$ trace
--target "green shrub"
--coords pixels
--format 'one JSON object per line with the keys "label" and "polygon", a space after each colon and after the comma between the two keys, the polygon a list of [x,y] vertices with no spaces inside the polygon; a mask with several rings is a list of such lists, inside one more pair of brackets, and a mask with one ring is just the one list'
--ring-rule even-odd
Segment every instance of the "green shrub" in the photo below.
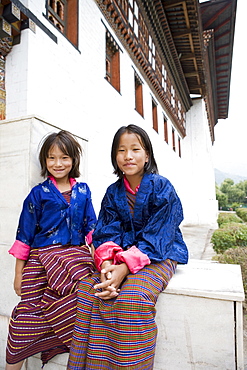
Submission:
{"label": "green shrub", "polygon": [[238,208],[239,208],[240,204],[236,202],[234,202],[233,204],[232,202],[232,207],[234,211]]}
{"label": "green shrub", "polygon": [[224,213],[219,213],[217,221],[220,228],[223,224],[228,223],[234,222],[237,223],[243,223],[243,220],[234,213],[226,213],[222,212]]}
{"label": "green shrub", "polygon": [[235,234],[230,231],[232,230],[222,229],[219,229],[215,230],[211,238],[211,241],[213,248],[214,249],[216,253],[222,253],[226,250],[236,245],[236,239],[234,235]]}
{"label": "green shrub", "polygon": [[243,224],[236,230],[235,235],[236,241],[236,245],[242,247],[247,247],[247,225],[245,224]]}
{"label": "green shrub", "polygon": [[235,247],[237,248],[233,248],[226,250],[223,254],[219,254],[213,257],[213,260],[217,261],[221,263],[232,264],[239,264],[241,267],[242,277],[245,294],[246,299],[245,301],[245,305],[247,309],[247,301],[246,303],[247,297],[247,247]]}
{"label": "green shrub", "polygon": [[212,234],[211,242],[216,253],[222,253],[226,250],[235,246],[246,247],[247,247],[247,225],[245,224],[233,223],[229,223],[227,224],[223,224],[224,227],[221,228],[214,231],[213,236]]}
{"label": "green shrub", "polygon": [[236,211],[237,216],[241,218],[244,222],[247,222],[247,208],[237,208]]}

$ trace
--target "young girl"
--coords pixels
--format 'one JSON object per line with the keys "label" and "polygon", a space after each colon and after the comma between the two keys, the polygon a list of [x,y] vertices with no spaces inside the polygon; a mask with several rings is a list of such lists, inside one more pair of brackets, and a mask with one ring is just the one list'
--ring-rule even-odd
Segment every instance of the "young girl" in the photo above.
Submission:
{"label": "young girl", "polygon": [[16,259],[14,286],[16,293],[22,297],[20,303],[14,308],[10,322],[7,346],[6,369],[17,370],[21,368],[24,359],[38,352],[42,352],[41,357],[43,364],[58,353],[69,352],[76,312],[76,298],[78,282],[94,272],[94,263],[88,246],[84,245],[86,237],[89,245],[92,241],[92,231],[95,226],[96,218],[92,203],[90,190],[86,183],[77,183],[74,178],[80,176],[79,168],[81,152],[81,147],[74,137],[67,131],[61,131],[57,133],[53,133],[46,137],[41,148],[39,158],[41,166],[41,175],[48,178],[42,183],[34,187],[25,200],[21,214],[15,242],[9,251]]}
{"label": "young girl", "polygon": [[159,293],[164,290],[175,271],[177,263],[187,264],[188,252],[179,229],[183,216],[181,203],[171,183],[165,178],[157,174],[157,168],[150,139],[144,130],[134,124],[118,129],[113,140],[111,156],[113,167],[119,179],[107,189],[93,236],[93,243],[95,247],[95,262],[99,273],[80,282],[78,292],[78,310],[68,365],[68,369],[109,369],[113,370],[126,369],[130,370],[153,369],[157,329],[155,322],[155,306]]}

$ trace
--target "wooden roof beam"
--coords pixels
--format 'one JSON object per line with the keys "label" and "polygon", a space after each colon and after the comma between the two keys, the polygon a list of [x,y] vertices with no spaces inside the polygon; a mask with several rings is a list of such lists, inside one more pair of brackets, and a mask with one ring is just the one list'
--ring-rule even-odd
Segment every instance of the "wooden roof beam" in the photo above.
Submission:
{"label": "wooden roof beam", "polygon": [[169,8],[174,7],[178,5],[182,5],[184,2],[185,1],[173,0],[163,0],[162,3],[164,7],[165,8]]}
{"label": "wooden roof beam", "polygon": [[189,29],[187,30],[174,33],[173,34],[173,38],[178,38],[186,36],[190,36],[191,35],[191,31]]}
{"label": "wooden roof beam", "polygon": [[211,17],[205,25],[204,23],[204,29],[208,29],[217,18],[230,6],[231,6],[231,2],[229,2],[225,7],[221,8],[221,10],[216,13],[215,14],[213,17]]}
{"label": "wooden roof beam", "polygon": [[187,54],[182,54],[180,58],[180,61],[184,61],[188,60],[195,59],[195,54],[193,53],[189,53]]}

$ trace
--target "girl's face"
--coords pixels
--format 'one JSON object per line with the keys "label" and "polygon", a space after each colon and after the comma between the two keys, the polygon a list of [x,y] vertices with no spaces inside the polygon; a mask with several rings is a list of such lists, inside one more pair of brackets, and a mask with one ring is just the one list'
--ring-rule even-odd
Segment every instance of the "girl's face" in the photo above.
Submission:
{"label": "girl's face", "polygon": [[144,172],[144,166],[146,162],[148,162],[149,157],[148,154],[141,144],[141,140],[139,136],[133,133],[129,133],[125,132],[120,138],[119,146],[117,152],[116,158],[117,164],[119,168],[125,175],[129,182],[131,183],[132,180],[137,181],[141,180]]}
{"label": "girl's face", "polygon": [[69,174],[72,168],[73,162],[72,158],[67,155],[61,151],[57,145],[53,145],[50,149],[48,153],[48,156],[46,160],[46,166],[49,173],[56,179],[57,183],[67,182],[69,178]]}

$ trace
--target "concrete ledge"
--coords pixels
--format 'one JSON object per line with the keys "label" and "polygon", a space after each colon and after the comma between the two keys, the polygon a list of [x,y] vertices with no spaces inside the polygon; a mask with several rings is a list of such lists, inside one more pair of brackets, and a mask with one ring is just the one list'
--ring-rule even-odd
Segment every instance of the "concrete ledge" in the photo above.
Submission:
{"label": "concrete ledge", "polygon": [[244,293],[240,265],[221,264],[199,260],[190,260],[189,265],[178,266],[177,271],[166,289],[160,296],[157,303],[157,313],[156,320],[158,327],[158,335],[154,370],[167,370],[216,369],[223,370],[244,369],[243,338],[243,312],[242,303],[244,299]]}
{"label": "concrete ledge", "polygon": [[[188,370],[195,369],[244,370],[243,349],[243,316],[242,303],[244,299],[244,293],[240,266],[221,264],[199,260],[190,260],[189,265],[179,265],[175,274],[166,290],[161,294],[156,305],[157,311],[156,319],[158,327],[158,335],[154,370],[175,370],[179,369]],[[57,356],[45,366],[45,370],[66,370],[68,354]],[[22,369],[29,370],[39,369],[41,364],[39,354],[28,359]],[[4,363],[1,363],[0,369],[4,369]]]}

